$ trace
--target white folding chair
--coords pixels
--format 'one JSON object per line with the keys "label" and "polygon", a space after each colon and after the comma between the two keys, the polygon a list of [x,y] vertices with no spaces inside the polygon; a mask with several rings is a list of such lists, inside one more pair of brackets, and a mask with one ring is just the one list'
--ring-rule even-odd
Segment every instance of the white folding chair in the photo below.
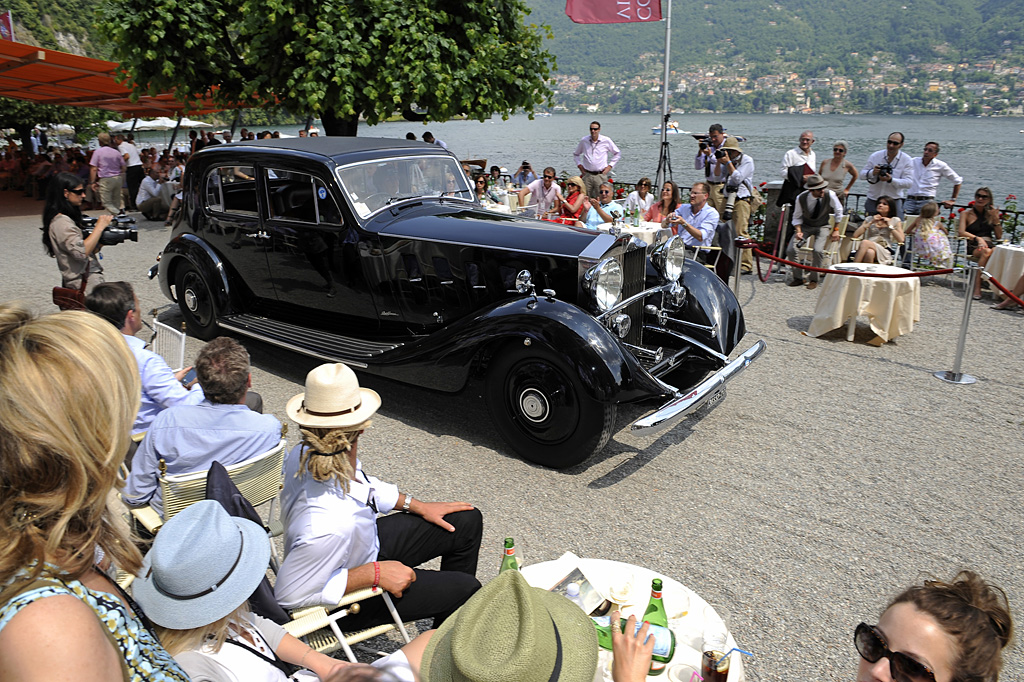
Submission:
{"label": "white folding chair", "polygon": [[154,335],[150,343],[152,351],[164,358],[168,365],[176,371],[184,367],[185,347],[187,335],[183,330],[177,330],[153,318],[153,326]]}
{"label": "white folding chair", "polygon": [[[289,634],[302,639],[311,647],[321,653],[330,654],[340,649],[344,650],[346,657],[353,662],[358,662],[351,646],[397,628],[406,643],[410,643],[411,639],[388,593],[379,587],[360,590],[345,596],[333,612],[321,606],[297,610],[291,614],[293,620],[283,626]],[[359,613],[361,601],[378,597],[383,599],[392,618],[391,622],[347,634],[343,632],[338,622],[348,615]]]}

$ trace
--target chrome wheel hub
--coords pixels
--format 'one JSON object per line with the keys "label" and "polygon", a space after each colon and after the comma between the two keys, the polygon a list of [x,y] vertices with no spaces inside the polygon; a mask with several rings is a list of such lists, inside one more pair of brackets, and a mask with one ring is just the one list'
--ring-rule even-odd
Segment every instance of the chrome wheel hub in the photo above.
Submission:
{"label": "chrome wheel hub", "polygon": [[521,411],[526,418],[536,423],[544,421],[549,414],[550,408],[547,398],[541,392],[536,389],[531,388],[522,392],[519,403]]}

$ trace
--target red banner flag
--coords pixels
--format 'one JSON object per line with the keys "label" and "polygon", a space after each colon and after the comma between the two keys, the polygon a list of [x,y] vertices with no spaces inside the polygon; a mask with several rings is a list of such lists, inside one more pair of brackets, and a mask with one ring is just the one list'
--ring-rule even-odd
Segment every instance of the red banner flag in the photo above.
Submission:
{"label": "red banner flag", "polygon": [[573,22],[586,24],[595,23],[623,23],[657,21],[661,21],[661,0],[566,0],[566,14]]}
{"label": "red banner flag", "polygon": [[14,41],[13,20],[9,10],[0,14],[0,39]]}

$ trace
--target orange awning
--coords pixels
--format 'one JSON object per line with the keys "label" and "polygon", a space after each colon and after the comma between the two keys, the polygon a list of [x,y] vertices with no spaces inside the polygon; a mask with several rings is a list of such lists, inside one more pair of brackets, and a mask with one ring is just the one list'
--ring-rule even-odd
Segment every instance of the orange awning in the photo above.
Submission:
{"label": "orange awning", "polygon": [[[175,99],[172,93],[164,93],[153,96],[145,95],[132,102],[129,89],[115,80],[116,63],[4,40],[0,40],[0,96],[46,104],[98,108],[118,113],[125,119],[141,117],[175,116],[184,112],[186,106]],[[223,109],[203,100],[190,114],[209,113]]]}

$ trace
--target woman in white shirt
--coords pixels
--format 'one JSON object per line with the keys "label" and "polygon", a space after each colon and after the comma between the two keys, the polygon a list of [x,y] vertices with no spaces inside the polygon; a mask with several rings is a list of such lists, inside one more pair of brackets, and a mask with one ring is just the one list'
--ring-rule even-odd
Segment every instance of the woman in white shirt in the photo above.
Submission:
{"label": "woman in white shirt", "polygon": [[642,218],[655,202],[655,198],[651,191],[652,184],[649,178],[643,177],[638,182],[636,186],[636,190],[630,193],[625,201],[624,207],[629,215],[636,209],[638,208]]}

